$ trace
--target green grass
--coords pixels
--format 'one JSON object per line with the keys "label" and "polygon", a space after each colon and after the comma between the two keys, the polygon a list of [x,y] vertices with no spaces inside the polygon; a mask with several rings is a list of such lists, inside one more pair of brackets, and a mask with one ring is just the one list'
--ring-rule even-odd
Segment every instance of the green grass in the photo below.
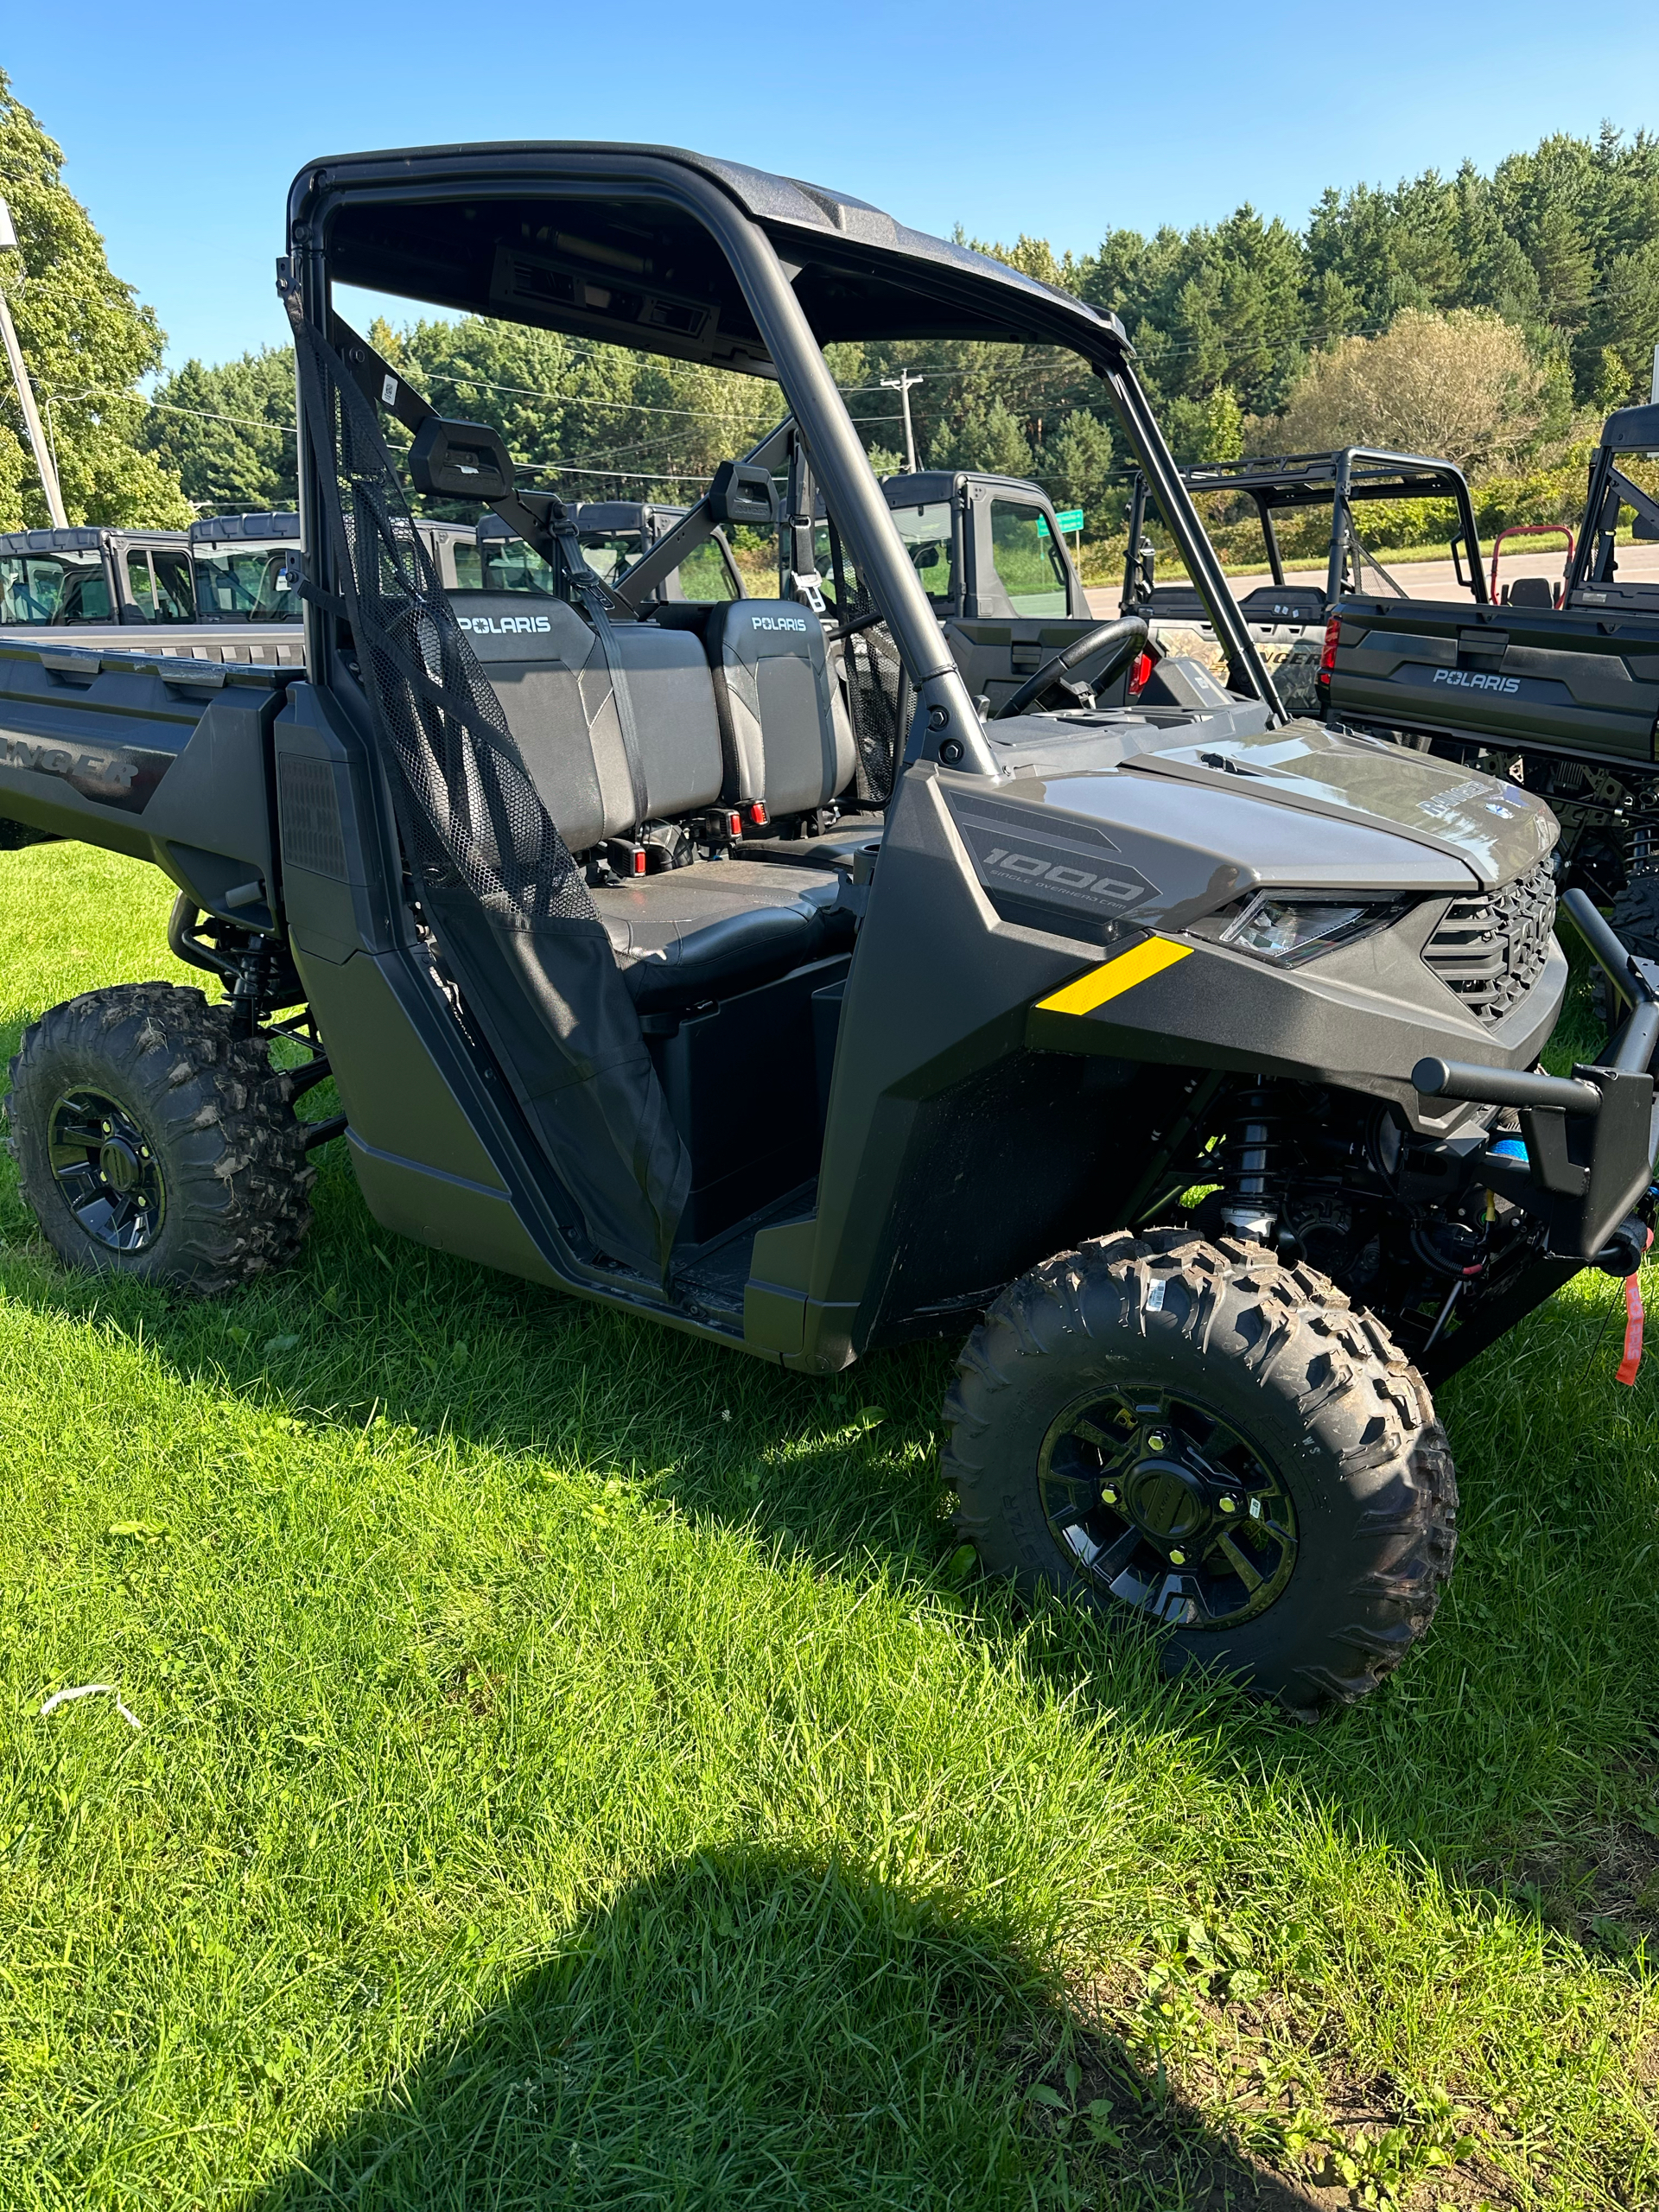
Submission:
{"label": "green grass", "polygon": [[[44,1253],[8,1179],[0,1193],[0,2204],[148,2208],[964,2207],[1370,2203],[1626,2206],[1655,2196],[1652,1936],[1659,1898],[1655,1379],[1618,1388],[1618,1286],[1586,1278],[1443,1395],[1465,1501],[1458,1573],[1431,1636],[1401,1675],[1354,1713],[1300,1732],[1219,1690],[1166,1687],[1146,1639],[953,1580],[936,1435],[950,1348],[891,1354],[820,1385],[395,1243],[370,1223],[334,1147],[302,1268],[211,1306],[67,1277]],[[165,886],[138,866],[60,845],[0,856],[0,1055],[33,1011],[98,982],[164,974]],[[38,1714],[53,1690],[112,1683],[142,1730],[101,1695]]]}

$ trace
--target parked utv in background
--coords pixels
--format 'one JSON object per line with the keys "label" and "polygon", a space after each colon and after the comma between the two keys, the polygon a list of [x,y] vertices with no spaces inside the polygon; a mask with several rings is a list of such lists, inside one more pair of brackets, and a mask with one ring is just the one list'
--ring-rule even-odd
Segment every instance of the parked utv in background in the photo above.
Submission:
{"label": "parked utv in background", "polygon": [[[67,1264],[215,1294],[293,1257],[306,1225],[312,1150],[341,1134],[366,1204],[387,1228],[814,1375],[943,1332],[964,1333],[944,1473],[988,1567],[1161,1626],[1170,1667],[1211,1666],[1302,1710],[1372,1688],[1427,1628],[1452,1562],[1456,1489],[1425,1376],[1451,1371],[1584,1266],[1626,1274],[1646,1240],[1659,997],[1586,904],[1573,911],[1637,1004],[1592,1066],[1537,1075],[1567,963],[1552,935],[1554,823],[1529,793],[1367,740],[1287,722],[1109,316],[862,203],[693,153],[645,147],[512,144],[331,158],[297,179],[279,282],[299,359],[305,667],[201,665],[151,652],[0,644],[0,804],[22,820],[146,859],[178,886],[175,950],[222,981],[220,1001],[156,982],[97,990],[26,1031],[12,1071],[10,1123],[22,1191]],[[1200,590],[1229,677],[1201,703],[1129,703],[1139,615],[1090,629],[980,708],[823,349],[893,337],[1063,347],[1106,397]],[[774,379],[788,412],[615,584],[588,563],[575,515],[522,488],[500,435],[438,416],[334,309],[341,283]],[[535,550],[556,593],[446,582],[410,499],[472,500]],[[654,587],[719,531],[776,530],[776,597],[664,601]],[[798,834],[828,809],[858,808],[857,842]],[[307,1124],[295,1100],[332,1075],[337,1116]]]}
{"label": "parked utv in background", "polygon": [[1348,728],[1400,738],[1452,761],[1510,777],[1548,801],[1561,824],[1560,879],[1613,906],[1614,925],[1645,958],[1659,957],[1659,580],[1627,579],[1619,574],[1618,533],[1659,541],[1659,473],[1645,486],[1619,463],[1659,456],[1659,405],[1624,409],[1609,417],[1591,465],[1586,512],[1557,592],[1545,578],[1518,579],[1502,606],[1390,601],[1351,594],[1333,607],[1321,684],[1332,719]]}
{"label": "parked utv in background", "polygon": [[[1341,596],[1360,590],[1368,571],[1394,599],[1410,596],[1405,586],[1380,563],[1357,527],[1354,509],[1358,503],[1429,499],[1452,502],[1458,518],[1449,549],[1456,572],[1478,603],[1487,595],[1479,571],[1478,541],[1466,479],[1452,463],[1427,457],[1356,447],[1336,451],[1196,465],[1181,472],[1189,491],[1246,497],[1256,510],[1272,579],[1248,593],[1239,604],[1284,705],[1293,713],[1319,715],[1324,709],[1317,683],[1330,609]],[[1132,499],[1122,608],[1146,615],[1155,645],[1194,655],[1220,672],[1219,645],[1195,589],[1186,582],[1156,583],[1154,550],[1142,535],[1150,504],[1144,479],[1136,476]],[[1331,522],[1323,585],[1287,582],[1275,518],[1329,504]]]}
{"label": "parked utv in background", "polygon": [[[1054,705],[1094,706],[1092,636],[1115,637],[1119,626],[1093,614],[1047,494],[1026,480],[960,471],[893,475],[882,480],[881,491],[970,693],[994,715],[1014,710],[1009,702],[1058,653],[1067,655],[1067,667],[1049,691]],[[1225,696],[1198,671],[1170,667],[1145,696],[1147,704],[1224,706]],[[1153,658],[1136,656],[1130,664],[1128,690],[1137,699],[1153,671]]]}
{"label": "parked utv in background", "polygon": [[186,535],[179,531],[137,531],[86,525],[25,531],[0,535],[0,630],[12,626],[187,625],[198,620],[192,563]]}

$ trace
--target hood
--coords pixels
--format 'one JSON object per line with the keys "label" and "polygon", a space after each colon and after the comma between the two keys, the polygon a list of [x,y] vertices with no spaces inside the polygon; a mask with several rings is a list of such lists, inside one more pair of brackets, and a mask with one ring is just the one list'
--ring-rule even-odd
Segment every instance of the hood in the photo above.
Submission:
{"label": "hood", "polygon": [[1230,732],[1176,747],[1146,751],[1124,762],[1122,772],[1171,778],[1240,793],[1305,813],[1390,829],[1418,844],[1465,861],[1487,889],[1509,882],[1545,858],[1557,842],[1559,826],[1544,803],[1516,786],[1390,742],[1327,729],[1310,721],[1298,721],[1276,729],[1243,734]]}

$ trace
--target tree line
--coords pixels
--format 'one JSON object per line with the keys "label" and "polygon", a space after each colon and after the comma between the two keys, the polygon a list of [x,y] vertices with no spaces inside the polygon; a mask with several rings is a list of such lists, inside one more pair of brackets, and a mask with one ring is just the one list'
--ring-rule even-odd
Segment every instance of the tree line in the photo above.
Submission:
{"label": "tree line", "polygon": [[[1108,232],[1094,252],[1077,255],[1027,235],[984,250],[1120,317],[1178,458],[1187,461],[1363,439],[1440,450],[1492,481],[1531,486],[1529,512],[1561,501],[1595,416],[1645,393],[1659,323],[1659,137],[1606,127],[1594,141],[1559,134],[1483,173],[1470,163],[1397,183],[1326,190],[1300,231],[1247,205],[1214,226]],[[22,266],[0,271],[57,447],[67,504],[91,520],[176,524],[194,513],[291,505],[296,497],[292,353],[270,346],[215,365],[192,359],[141,393],[164,345],[155,318],[110,271],[96,230],[60,181],[61,153],[0,73],[0,184],[17,218]],[[418,320],[372,335],[441,410],[499,426],[530,480],[578,496],[690,499],[719,460],[744,450],[776,419],[776,391],[762,382],[518,326],[472,318]],[[1098,388],[1073,356],[1039,349],[950,343],[831,347],[830,360],[874,467],[885,473],[903,464],[899,397],[882,380],[908,371],[918,459],[1035,478],[1105,537],[1120,527],[1126,470]],[[0,527],[43,518],[13,400],[0,397]]]}

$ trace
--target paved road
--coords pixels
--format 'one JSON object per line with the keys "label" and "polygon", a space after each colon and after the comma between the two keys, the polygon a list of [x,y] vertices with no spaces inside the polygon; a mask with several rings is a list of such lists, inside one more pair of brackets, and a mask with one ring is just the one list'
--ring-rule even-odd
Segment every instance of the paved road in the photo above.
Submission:
{"label": "paved road", "polygon": [[[1450,559],[1399,563],[1390,570],[1410,597],[1449,599],[1462,597]],[[1539,540],[1539,552],[1518,551],[1512,560],[1506,546],[1500,565],[1500,582],[1512,582],[1518,575],[1538,575],[1557,582],[1561,573],[1564,550],[1558,543],[1552,552],[1548,541]],[[1619,575],[1623,580],[1659,582],[1659,544],[1622,546],[1618,556]],[[1117,612],[1118,593],[1114,589],[1091,589],[1087,594],[1091,613],[1108,619]],[[1236,596],[1241,599],[1268,579],[1266,569],[1249,574],[1235,573],[1228,577]],[[1287,569],[1287,582],[1324,587],[1326,571],[1323,567]]]}

